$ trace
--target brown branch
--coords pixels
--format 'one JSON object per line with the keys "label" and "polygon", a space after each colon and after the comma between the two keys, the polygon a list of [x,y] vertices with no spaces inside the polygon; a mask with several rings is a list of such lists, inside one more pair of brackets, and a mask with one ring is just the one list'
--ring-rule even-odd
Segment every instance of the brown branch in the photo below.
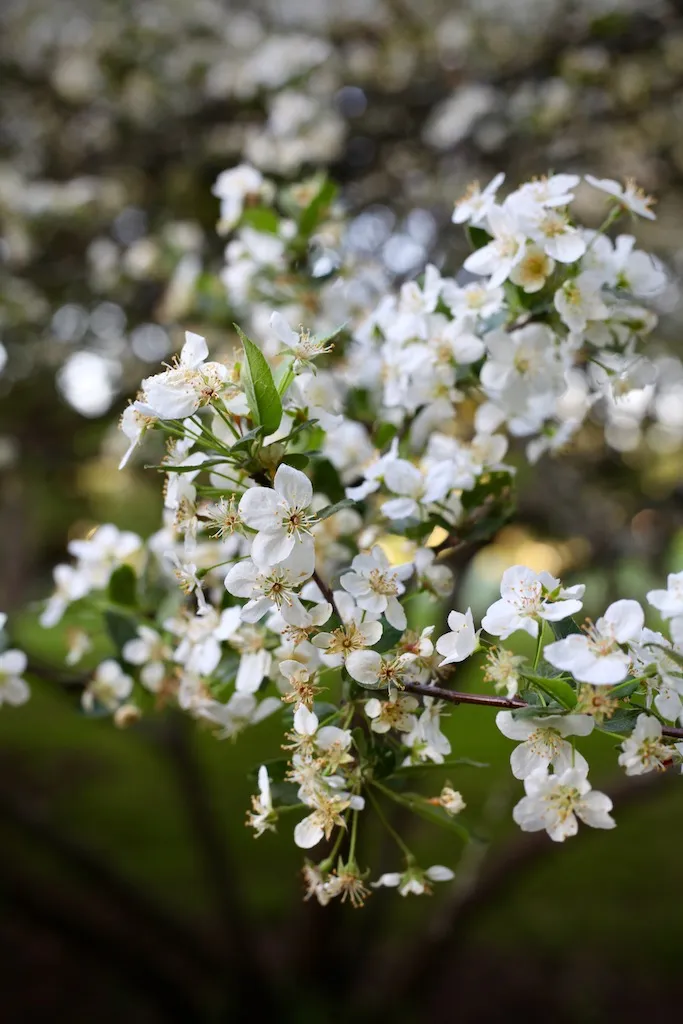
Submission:
{"label": "brown branch", "polygon": [[[517,709],[531,707],[528,703],[520,699],[514,699],[454,691],[426,684],[406,682],[403,686],[407,692],[433,697],[454,704],[471,704],[503,709]],[[662,726],[662,735],[678,739],[683,739],[683,728]]]}
{"label": "brown branch", "polygon": [[326,601],[331,605],[334,612],[341,620],[341,616],[337,607],[332,588],[326,583],[322,579],[316,569],[312,578],[317,585]]}

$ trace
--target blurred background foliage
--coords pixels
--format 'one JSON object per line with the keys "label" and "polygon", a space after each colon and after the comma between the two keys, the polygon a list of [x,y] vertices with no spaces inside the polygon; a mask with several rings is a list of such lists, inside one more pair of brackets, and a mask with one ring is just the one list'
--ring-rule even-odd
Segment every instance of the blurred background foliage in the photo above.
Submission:
{"label": "blurred background foliage", "polygon": [[[258,1011],[286,1020],[497,1020],[510,1013],[558,1021],[641,1020],[644,1012],[677,1016],[680,926],[678,838],[683,830],[683,810],[674,779],[649,776],[638,784],[608,777],[604,735],[586,744],[599,787],[618,794],[616,833],[583,835],[558,852],[544,836],[520,836],[511,825],[510,808],[520,795],[508,767],[509,746],[484,709],[455,707],[447,724],[455,755],[487,761],[488,768],[462,767],[451,781],[462,792],[479,839],[467,849],[419,821],[408,824],[425,863],[461,864],[453,889],[419,901],[376,894],[362,913],[302,904],[288,822],[257,843],[241,825],[255,781],[246,774],[274,751],[276,726],[263,723],[242,744],[219,743],[196,726],[159,714],[128,733],[83,717],[63,672],[64,630],[44,634],[20,607],[44,597],[67,540],[106,520],[147,535],[159,525],[159,482],[138,463],[118,475],[117,417],[141,378],[175,350],[186,326],[220,340],[233,318],[217,278],[222,248],[211,185],[220,171],[247,156],[265,171],[294,176],[324,168],[340,183],[354,244],[400,282],[430,259],[452,270],[464,253],[450,219],[452,204],[470,180],[504,169],[512,183],[550,168],[636,179],[659,198],[657,223],[639,226],[639,237],[678,274],[683,266],[683,5],[673,0],[346,0],[265,0],[243,4],[201,0],[4,0],[0,22],[0,607],[12,612],[13,639],[42,665],[28,706],[0,713],[0,899],[0,970],[4,1020],[215,1021]],[[568,454],[520,473],[519,519],[460,569],[455,600],[481,614],[506,566],[517,561],[588,583],[590,615],[618,596],[641,597],[666,571],[683,569],[683,384],[674,375],[663,401],[652,409],[624,409],[608,425],[589,422]],[[681,303],[672,288],[654,345],[680,351]],[[389,870],[396,853],[372,830],[364,840]],[[458,688],[482,685],[462,671]]]}

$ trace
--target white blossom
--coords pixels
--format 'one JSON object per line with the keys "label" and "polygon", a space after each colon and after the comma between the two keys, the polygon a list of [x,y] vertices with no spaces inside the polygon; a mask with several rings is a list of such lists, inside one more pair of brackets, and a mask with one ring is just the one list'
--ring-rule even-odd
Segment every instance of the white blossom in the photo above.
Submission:
{"label": "white blossom", "polygon": [[586,769],[570,768],[560,774],[549,775],[544,768],[538,768],[524,779],[526,795],[513,809],[514,820],[523,831],[532,832],[546,830],[552,841],[561,842],[577,833],[579,820],[593,828],[612,829],[616,824],[610,814],[612,802],[605,794],[592,790],[587,778]]}
{"label": "white blossom", "polygon": [[314,542],[310,532],[317,519],[309,510],[313,496],[311,482],[305,474],[283,463],[275,474],[273,488],[258,486],[247,489],[240,500],[239,513],[244,523],[257,531],[252,543],[251,557],[258,566],[265,568],[283,563],[296,550],[302,559],[312,558]]}
{"label": "white blossom", "polygon": [[593,731],[594,719],[588,715],[551,715],[536,717],[515,718],[511,711],[500,711],[496,717],[496,724],[506,738],[521,741],[512,753],[510,761],[514,778],[526,779],[535,769],[552,767],[557,775],[571,768],[588,769],[588,765],[584,757],[566,740],[566,736],[587,736]]}
{"label": "white blossom", "polygon": [[644,624],[644,613],[638,602],[631,600],[620,600],[610,605],[603,616],[594,624],[589,624],[584,633],[573,633],[544,647],[544,658],[557,668],[571,672],[576,680],[593,684],[616,684],[626,678],[632,658],[630,653],[621,647],[629,642],[639,640]]}

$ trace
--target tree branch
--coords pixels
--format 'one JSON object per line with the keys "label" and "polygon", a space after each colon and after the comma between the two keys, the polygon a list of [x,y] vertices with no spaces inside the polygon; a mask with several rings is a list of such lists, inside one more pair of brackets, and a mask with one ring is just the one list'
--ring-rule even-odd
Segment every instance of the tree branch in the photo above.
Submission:
{"label": "tree branch", "polygon": [[[478,705],[502,709],[516,709],[530,707],[528,703],[520,699],[514,699],[454,691],[439,687],[426,684],[408,682],[403,685],[406,691],[416,694],[435,697],[440,700],[455,704],[467,704]],[[683,728],[662,726],[662,735],[678,739],[683,739]]]}

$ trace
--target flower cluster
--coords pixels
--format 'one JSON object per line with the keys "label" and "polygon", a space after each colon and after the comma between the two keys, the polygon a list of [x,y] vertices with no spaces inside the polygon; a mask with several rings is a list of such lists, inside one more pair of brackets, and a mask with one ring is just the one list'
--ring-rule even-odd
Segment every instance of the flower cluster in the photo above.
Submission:
{"label": "flower cluster", "polygon": [[[634,600],[616,600],[596,622],[577,623],[586,588],[517,565],[504,572],[499,595],[476,626],[472,609],[445,607],[453,588],[452,550],[486,541],[513,512],[514,470],[504,461],[510,441],[524,436],[529,461],[568,441],[594,403],[637,387],[650,365],[642,349],[655,317],[642,303],[660,291],[667,279],[659,263],[635,248],[633,237],[607,232],[624,212],[651,218],[650,202],[632,184],[586,179],[610,203],[599,231],[578,226],[570,212],[579,176],[563,174],[529,182],[501,199],[502,174],[482,190],[473,187],[455,206],[453,222],[466,225],[473,248],[463,267],[474,279],[445,277],[433,266],[395,293],[348,298],[357,268],[347,267],[332,284],[320,269],[320,238],[334,221],[328,184],[316,179],[295,203],[246,165],[220,176],[221,230],[231,232],[223,281],[232,300],[238,293],[263,331],[255,342],[238,328],[230,358],[211,360],[207,340],[189,331],[178,360],[142,381],[140,392],[123,415],[124,464],[140,445],[164,436],[168,447],[157,468],[165,477],[163,524],[147,542],[107,525],[69,546],[75,562],[55,570],[57,589],[42,613],[43,626],[55,626],[68,606],[97,608],[106,624],[113,652],[85,680],[82,707],[126,725],[169,701],[231,740],[271,715],[283,724],[282,756],[261,766],[248,822],[258,837],[278,827],[284,813],[298,812],[293,841],[304,851],[326,846],[321,861],[304,866],[308,894],[325,904],[337,896],[359,906],[373,887],[396,887],[402,895],[430,892],[429,883],[453,877],[445,865],[423,869],[387,816],[393,804],[441,825],[466,841],[465,800],[445,777],[437,796],[411,791],[411,781],[429,764],[450,775],[462,763],[452,757],[453,730],[444,723],[446,708],[468,702],[498,706],[497,727],[518,744],[511,756],[512,773],[526,791],[512,813],[519,826],[562,842],[583,824],[612,829],[611,800],[588,783],[588,761],[574,743],[597,731],[621,739],[619,762],[631,776],[681,762],[676,722],[683,720],[683,573],[647,598],[671,628],[669,637],[646,627],[644,609]],[[395,839],[404,864],[367,886],[359,839],[363,821],[375,813]],[[480,697],[451,687],[465,663],[505,695]],[[23,662],[7,651],[5,692],[17,695]],[[72,664],[88,651],[82,630],[72,642]],[[260,307],[271,285],[271,309],[265,318]],[[523,642],[535,643],[534,657],[524,654]]]}

